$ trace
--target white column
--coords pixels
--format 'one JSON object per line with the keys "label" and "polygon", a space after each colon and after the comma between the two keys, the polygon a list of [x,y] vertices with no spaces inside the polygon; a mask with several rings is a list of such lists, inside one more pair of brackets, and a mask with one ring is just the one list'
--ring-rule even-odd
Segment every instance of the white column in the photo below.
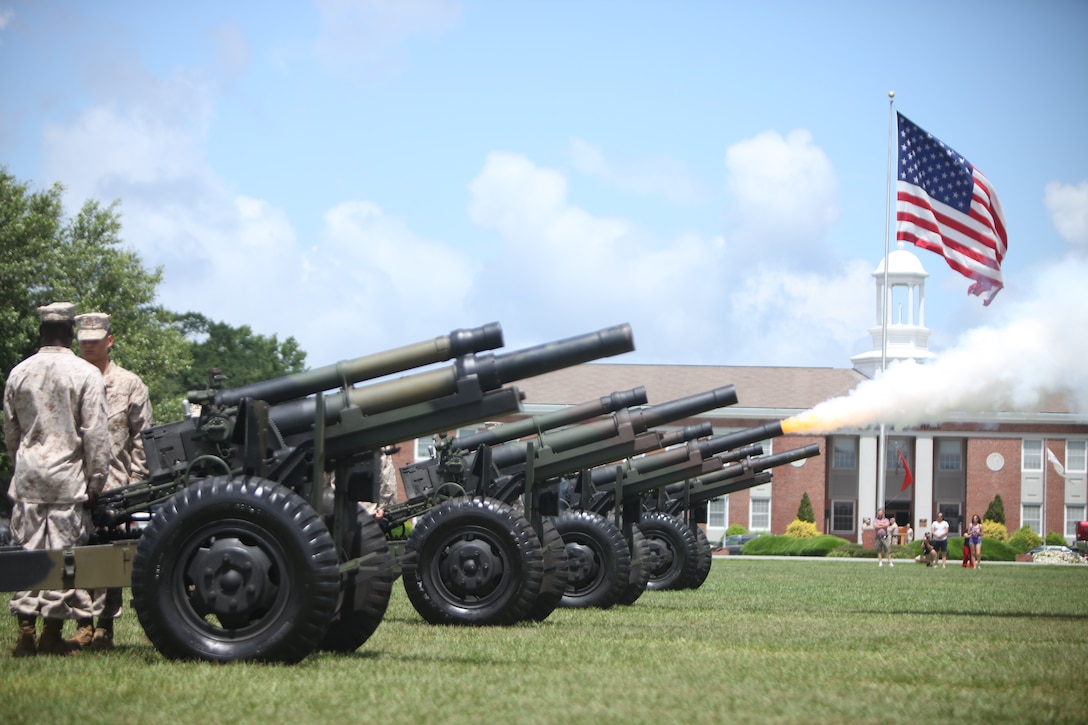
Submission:
{"label": "white column", "polygon": [[859,474],[858,487],[858,496],[857,543],[862,544],[861,521],[865,518],[874,518],[877,506],[876,497],[877,482],[876,465],[878,450],[878,432],[862,433],[859,442],[858,465]]}
{"label": "white column", "polygon": [[914,475],[915,479],[914,504],[914,528],[916,532],[916,538],[920,538],[923,532],[919,521],[923,519],[927,520],[927,528],[932,522],[932,515],[934,480],[934,440],[932,434],[916,436],[914,457],[915,461]]}

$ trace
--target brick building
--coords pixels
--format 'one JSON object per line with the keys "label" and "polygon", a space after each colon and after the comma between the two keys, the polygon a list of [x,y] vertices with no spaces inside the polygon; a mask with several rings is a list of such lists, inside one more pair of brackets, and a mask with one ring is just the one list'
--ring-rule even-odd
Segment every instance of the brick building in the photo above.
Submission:
{"label": "brick building", "polygon": [[[861,543],[863,520],[875,515],[882,485],[884,508],[903,526],[909,522],[917,532],[926,528],[940,509],[956,533],[972,514],[983,515],[996,494],[1001,494],[1009,532],[1026,524],[1041,535],[1054,530],[1072,541],[1076,521],[1087,519],[1086,482],[1088,478],[1088,411],[1076,410],[1058,396],[1033,412],[1006,411],[984,415],[965,415],[904,429],[887,428],[883,477],[878,470],[880,428],[844,429],[825,436],[789,435],[763,443],[766,454],[818,443],[823,455],[776,468],[772,482],[710,502],[707,535],[714,541],[734,522],[752,531],[783,533],[796,514],[803,494],[808,493],[821,531]],[[882,359],[932,361],[924,315],[924,270],[916,255],[900,247],[889,255],[888,282],[894,315],[889,316],[887,349],[883,351],[880,306],[884,285],[883,261],[873,274],[877,287],[873,348],[851,358],[851,368],[706,366],[591,363],[518,382],[526,396],[525,415],[535,415],[639,386],[645,387],[652,405],[732,384],[736,388],[739,404],[711,411],[693,420],[677,421],[675,427],[709,420],[716,435],[775,421],[801,413],[824,401],[847,394],[860,383],[879,373]],[[417,458],[426,458],[430,440],[419,439],[415,447]],[[908,468],[914,481],[903,488]]]}

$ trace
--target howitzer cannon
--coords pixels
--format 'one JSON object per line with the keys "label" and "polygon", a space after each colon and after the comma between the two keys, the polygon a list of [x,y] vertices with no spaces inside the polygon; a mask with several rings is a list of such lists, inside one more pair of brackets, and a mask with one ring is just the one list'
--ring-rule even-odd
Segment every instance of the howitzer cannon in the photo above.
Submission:
{"label": "howitzer cannon", "polygon": [[[657,505],[655,499],[664,500],[664,492],[674,489],[680,491],[684,481],[702,478],[708,482],[737,477],[731,490],[738,490],[765,482],[755,475],[770,468],[820,453],[817,445],[772,456],[762,456],[762,446],[755,442],[783,435],[780,423],[771,423],[691,442],[685,446],[615,465],[582,472],[571,495],[571,506],[603,515],[612,512],[622,527],[637,522],[645,543],[644,557],[649,574],[646,587],[652,589],[692,588],[700,586],[709,572],[712,548],[698,524],[706,520],[687,515],[683,521],[677,514],[695,512],[690,495],[683,496],[668,507]],[[629,590],[628,596],[637,595],[637,591]]]}
{"label": "howitzer cannon", "polygon": [[[554,574],[546,579],[536,600],[501,613],[505,619],[544,618],[561,602],[567,606],[610,606],[616,603],[630,579],[630,549],[618,529],[605,534],[559,516],[559,490],[562,474],[655,450],[676,437],[652,428],[737,402],[733,386],[724,387],[641,409],[624,409],[587,423],[548,430],[543,419],[515,425],[517,434],[539,429],[539,435],[526,441],[504,443],[502,429],[459,440],[470,444],[483,441],[475,450],[449,447],[440,458],[400,469],[409,496],[426,496],[450,487],[463,494],[511,504],[522,499],[530,524],[545,543],[545,568]],[[412,604],[425,619],[434,623],[459,623],[499,614],[488,598],[494,575],[464,576],[466,568],[478,573],[498,571],[485,552],[466,542],[476,534],[445,522],[447,508],[465,505],[448,503],[434,509],[420,519],[408,541],[402,565],[403,582]],[[440,547],[443,560],[454,563],[446,571],[421,568],[416,553]],[[710,431],[700,425],[687,433],[693,438]],[[571,568],[563,560],[564,550],[577,561]],[[569,540],[580,534],[588,538],[579,545]],[[560,546],[550,529],[554,525],[564,545]]]}
{"label": "howitzer cannon", "polygon": [[[145,482],[102,495],[93,512],[104,543],[65,551],[21,551],[0,553],[0,585],[9,590],[132,586],[134,608],[148,638],[166,658],[296,662],[317,648],[352,651],[368,639],[384,616],[394,577],[394,562],[380,527],[359,503],[376,499],[376,452],[383,446],[517,412],[523,394],[508,382],[634,349],[627,324],[501,355],[481,352],[501,343],[501,330],[494,324],[379,355],[229,391],[211,388],[190,397],[201,405],[200,415],[143,432],[151,473]],[[542,579],[540,544],[529,527],[518,528],[503,506],[486,504],[472,521],[482,539],[512,555],[504,563],[511,570],[496,600],[534,595],[532,582]],[[352,384],[453,357],[454,365],[360,387]],[[115,541],[116,527],[147,511],[153,513],[147,526]],[[331,511],[323,510],[327,473],[335,480]],[[421,567],[443,566],[421,551]]]}

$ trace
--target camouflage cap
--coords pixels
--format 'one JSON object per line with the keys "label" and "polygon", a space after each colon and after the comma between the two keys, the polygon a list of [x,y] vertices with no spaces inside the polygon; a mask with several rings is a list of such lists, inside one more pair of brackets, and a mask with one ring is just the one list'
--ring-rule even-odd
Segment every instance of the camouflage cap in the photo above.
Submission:
{"label": "camouflage cap", "polygon": [[95,313],[87,313],[76,316],[75,320],[78,326],[77,335],[77,341],[95,341],[103,339],[110,333],[110,315],[103,313],[93,312]]}
{"label": "camouflage cap", "polygon": [[75,304],[64,302],[56,302],[38,308],[41,323],[52,322],[72,322],[75,317]]}

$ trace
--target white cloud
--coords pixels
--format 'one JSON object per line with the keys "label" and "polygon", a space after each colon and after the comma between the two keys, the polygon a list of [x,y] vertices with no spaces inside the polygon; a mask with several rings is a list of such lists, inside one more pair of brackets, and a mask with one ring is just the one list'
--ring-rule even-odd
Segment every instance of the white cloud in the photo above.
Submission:
{"label": "white cloud", "polygon": [[1051,217],[1051,220],[1059,234],[1068,241],[1080,245],[1088,245],[1088,181],[1082,181],[1075,186],[1054,181],[1047,184],[1045,191],[1045,204]]}
{"label": "white cloud", "polygon": [[744,261],[774,257],[780,262],[803,268],[831,269],[836,261],[828,258],[823,249],[826,234],[839,219],[838,181],[832,165],[823,150],[814,144],[810,132],[796,129],[785,138],[771,130],[729,146],[725,154],[726,188],[734,200],[730,221],[732,250]]}
{"label": "white cloud", "polygon": [[600,148],[580,138],[575,138],[569,143],[568,156],[575,167],[584,174],[602,179],[627,192],[648,197],[656,197],[687,203],[699,201],[705,196],[697,180],[692,177],[682,162],[674,158],[665,156],[645,157],[621,163],[608,159]]}

